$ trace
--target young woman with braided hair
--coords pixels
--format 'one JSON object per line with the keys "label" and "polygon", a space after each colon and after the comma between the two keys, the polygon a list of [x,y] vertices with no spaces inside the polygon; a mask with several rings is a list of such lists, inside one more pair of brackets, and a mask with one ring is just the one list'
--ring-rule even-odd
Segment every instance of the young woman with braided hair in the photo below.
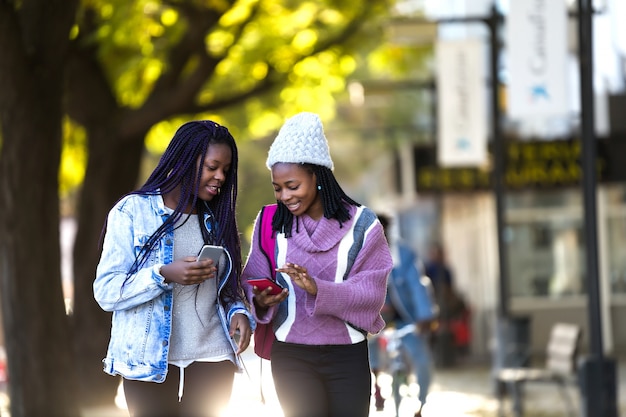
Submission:
{"label": "young woman with braided hair", "polygon": [[[105,373],[123,376],[123,388],[131,417],[219,417],[230,400],[235,372],[243,370],[239,356],[249,345],[253,323],[239,280],[242,267],[239,233],[235,217],[237,186],[238,153],[234,139],[226,127],[207,120],[187,122],[178,129],[156,167],[142,187],[123,196],[110,211],[103,232],[102,252],[93,286],[95,299],[104,311],[113,312],[111,336],[106,357],[103,361]],[[204,244],[223,246],[223,252],[215,264],[212,260],[196,260],[199,251]]]}
{"label": "young woman with braided hair", "polygon": [[251,278],[270,277],[270,260],[263,252],[259,240],[261,214],[256,220],[250,252],[242,274],[242,281],[256,322],[271,325],[276,338],[271,349],[272,373],[278,398],[285,417],[365,417],[369,415],[371,391],[371,376],[368,359],[367,334],[379,332],[385,326],[380,314],[385,298],[387,277],[392,267],[390,251],[381,225],[374,212],[346,195],[332,173],[333,165],[319,116],[311,113],[299,113],[285,123],[270,148],[267,161],[278,207],[272,221],[272,229],[275,236],[275,250],[267,256],[276,256],[276,282],[285,288],[278,295],[271,295],[269,288],[262,290],[246,281]]}

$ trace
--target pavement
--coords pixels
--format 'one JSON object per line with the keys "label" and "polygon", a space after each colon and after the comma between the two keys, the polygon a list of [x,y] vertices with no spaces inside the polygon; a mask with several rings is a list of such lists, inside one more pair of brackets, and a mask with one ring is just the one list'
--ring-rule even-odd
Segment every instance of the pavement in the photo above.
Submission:
{"label": "pavement", "polygon": [[[427,402],[422,412],[423,417],[498,417],[498,403],[494,395],[494,386],[491,376],[491,364],[487,361],[465,360],[450,368],[436,368]],[[283,417],[282,412],[275,394],[271,376],[270,362],[258,358],[250,347],[242,356],[248,373],[237,374],[234,383],[233,397],[228,408],[221,417]],[[558,417],[567,416],[566,408],[556,386],[549,384],[526,384],[524,405],[526,409],[524,417]],[[399,417],[413,417],[418,404],[417,395],[419,389],[411,376],[402,388],[403,399],[399,408]],[[115,406],[83,410],[82,417],[128,417],[122,390],[120,386]],[[369,417],[395,417],[395,408],[391,394],[391,377],[382,373],[379,378],[383,396],[387,398],[384,410],[376,411],[373,404]],[[618,361],[617,396],[619,415],[626,416],[626,358]],[[577,387],[570,387],[569,394],[575,401],[577,409],[580,409],[581,393]],[[1,417],[9,417],[6,396],[0,402]],[[506,417],[512,416],[508,399],[505,402]],[[266,402],[261,401],[260,381],[263,381],[263,394]],[[603,417],[601,416],[584,416],[580,417]]]}

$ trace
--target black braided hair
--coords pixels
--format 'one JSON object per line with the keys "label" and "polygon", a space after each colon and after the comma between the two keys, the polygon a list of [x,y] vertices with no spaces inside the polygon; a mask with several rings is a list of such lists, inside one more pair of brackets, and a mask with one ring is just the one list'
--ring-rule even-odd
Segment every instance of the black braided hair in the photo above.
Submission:
{"label": "black braided hair", "polygon": [[[351,218],[349,211],[345,204],[356,206],[362,205],[349,197],[343,190],[337,181],[333,173],[328,167],[303,162],[300,166],[316,177],[318,189],[322,202],[325,217],[329,219],[335,219],[339,222],[339,226],[343,228],[343,223]],[[291,236],[293,221],[293,215],[282,202],[277,201],[278,205],[277,210],[272,221],[272,230],[284,233],[287,238]]]}
{"label": "black braided hair", "polygon": [[[224,301],[239,299],[243,294],[239,282],[242,266],[240,235],[236,220],[236,206],[238,183],[238,153],[235,141],[227,128],[209,120],[187,122],[177,130],[155,169],[140,188],[126,195],[164,195],[180,186],[180,198],[177,206],[172,214],[150,237],[138,254],[127,276],[136,272],[147,260],[151,251],[158,246],[159,241],[170,227],[175,224],[184,216],[190,217],[185,211],[189,203],[196,207],[199,219],[204,219],[206,213],[213,216],[213,221],[218,225],[214,243],[225,246],[233,259],[233,270],[223,291]],[[202,162],[198,170],[198,160],[203,161],[206,156],[209,146],[214,144],[225,144],[231,149],[232,157],[231,164],[219,193],[211,201],[204,201],[197,198],[202,172]]]}

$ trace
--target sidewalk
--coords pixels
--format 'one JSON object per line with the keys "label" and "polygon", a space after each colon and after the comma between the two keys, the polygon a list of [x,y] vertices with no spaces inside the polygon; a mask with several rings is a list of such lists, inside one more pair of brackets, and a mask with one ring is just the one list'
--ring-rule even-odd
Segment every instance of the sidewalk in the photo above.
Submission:
{"label": "sidewalk", "polygon": [[[439,416],[470,417],[497,417],[499,405],[494,393],[494,386],[491,377],[491,363],[465,363],[449,369],[436,369],[431,389],[422,413],[424,417]],[[567,408],[556,385],[540,383],[526,384],[525,391],[525,417],[563,417],[567,415]],[[626,415],[626,361],[622,360],[618,365],[617,396],[619,415]],[[417,384],[411,384],[400,406],[400,417],[412,417],[417,405]],[[393,400],[388,400],[384,412],[371,412],[370,417],[394,417],[394,411]],[[577,387],[570,387],[567,392],[576,402],[576,409],[580,409],[581,394]],[[507,398],[504,404],[505,416],[512,416],[509,399]],[[390,394],[383,391],[384,397],[389,398]]]}
{"label": "sidewalk", "polygon": [[[427,404],[423,410],[423,417],[447,416],[454,417],[497,417],[498,403],[493,394],[493,387],[490,375],[491,369],[489,363],[464,363],[450,369],[436,369]],[[269,362],[263,361],[262,375],[260,369],[260,360],[250,349],[242,355],[249,374],[236,374],[233,398],[228,409],[224,412],[223,417],[243,417],[252,415],[256,417],[283,417],[273,387]],[[538,383],[526,385],[525,405],[526,409],[525,417],[566,417],[566,408],[555,385]],[[417,402],[417,385],[412,382],[404,390],[404,398],[400,406],[400,417],[413,417]],[[618,398],[620,414],[626,416],[626,360],[619,362],[618,377]],[[86,410],[82,417],[128,417],[126,410],[117,408]],[[379,412],[375,411],[372,400],[372,410],[369,417],[394,417],[395,408],[392,399],[388,399],[384,410]],[[381,374],[380,381],[384,397],[390,398],[390,378]],[[266,404],[261,403],[260,386],[259,381],[262,376]],[[578,389],[572,387],[569,392],[575,400],[580,401],[580,394]],[[511,415],[508,400],[506,405],[507,416]]]}

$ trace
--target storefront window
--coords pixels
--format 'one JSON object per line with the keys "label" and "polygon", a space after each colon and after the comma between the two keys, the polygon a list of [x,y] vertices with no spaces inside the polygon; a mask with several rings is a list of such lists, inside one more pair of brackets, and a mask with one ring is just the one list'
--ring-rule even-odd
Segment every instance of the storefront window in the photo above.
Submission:
{"label": "storefront window", "polygon": [[548,192],[517,193],[507,198],[506,222],[507,226],[505,236],[509,268],[509,281],[511,296],[524,297],[557,297],[584,294],[585,252],[580,190],[557,190]]}

